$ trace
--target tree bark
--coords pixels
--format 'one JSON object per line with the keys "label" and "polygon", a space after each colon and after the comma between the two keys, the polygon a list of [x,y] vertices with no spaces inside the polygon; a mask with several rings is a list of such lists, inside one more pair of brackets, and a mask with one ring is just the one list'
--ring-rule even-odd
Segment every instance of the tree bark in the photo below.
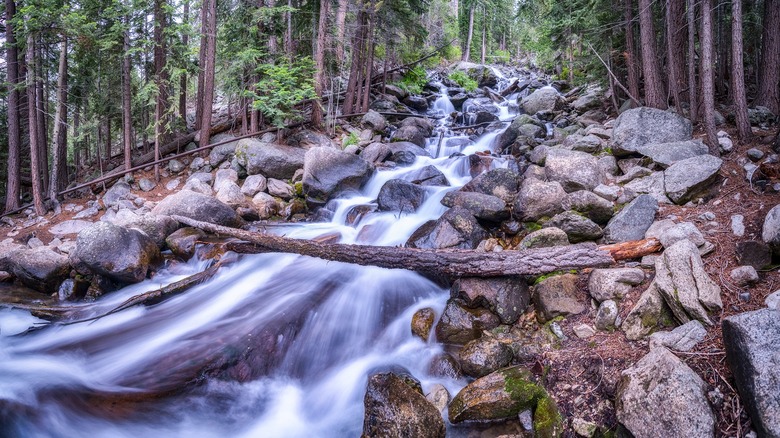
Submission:
{"label": "tree bark", "polygon": [[694,124],[698,122],[698,94],[696,78],[696,63],[695,40],[696,31],[695,20],[695,0],[687,0],[688,49],[688,98],[690,115],[690,119]]}
{"label": "tree bark", "polygon": [[[187,89],[188,79],[186,70],[181,74],[179,88],[179,114],[185,127],[187,126]],[[184,24],[189,22],[190,1],[188,0],[184,0],[182,20]],[[182,35],[182,43],[186,50],[189,43],[189,32],[185,31]]]}
{"label": "tree bark", "polygon": [[709,150],[712,155],[719,156],[719,145],[715,129],[715,119],[714,114],[715,110],[714,95],[713,70],[712,71],[713,59],[712,11],[711,4],[711,0],[702,0],[702,5],[701,54],[701,72],[703,108],[704,112],[705,130],[707,135]]}
{"label": "tree bark", "polygon": [[658,60],[656,45],[656,34],[654,24],[652,4],[652,0],[639,0],[640,34],[642,50],[642,62],[644,77],[645,104],[650,107],[661,109],[666,109],[667,105],[666,94]]}
{"label": "tree bark", "polygon": [[41,173],[39,155],[40,149],[39,145],[38,118],[38,111],[36,107],[37,100],[36,93],[37,88],[36,83],[35,66],[36,62],[35,55],[35,40],[34,36],[31,32],[27,37],[26,56],[26,62],[28,69],[27,79],[28,117],[31,169],[31,174],[34,208],[37,215],[41,216],[45,214],[43,202],[43,193],[41,181]]}
{"label": "tree bark", "polygon": [[742,0],[732,0],[732,70],[731,74],[732,78],[732,92],[734,100],[736,121],[739,141],[744,144],[750,141],[752,134],[750,123],[748,118],[744,75],[743,56],[742,2]]}
{"label": "tree bark", "polygon": [[765,0],[764,6],[761,60],[759,68],[759,77],[758,90],[755,104],[766,107],[776,115],[780,114],[780,0]]}
{"label": "tree bark", "polygon": [[57,92],[57,106],[55,116],[54,134],[52,151],[53,152],[50,183],[48,197],[57,206],[57,193],[62,190],[67,184],[67,107],[68,84],[67,77],[68,62],[67,58],[68,42],[67,37],[63,36],[59,60]]}
{"label": "tree bark", "polygon": [[325,76],[324,72],[325,66],[325,56],[326,38],[327,20],[329,12],[330,0],[320,0],[320,7],[317,31],[316,45],[314,54],[315,68],[314,86],[316,98],[312,105],[312,109],[311,122],[314,127],[321,128],[323,115],[322,110],[322,101],[323,91],[325,87]]}
{"label": "tree bark", "polygon": [[462,58],[463,61],[469,61],[471,48],[471,44],[473,35],[474,11],[475,8],[473,4],[472,4],[469,9],[469,19],[468,34],[467,38],[465,51]]}
{"label": "tree bark", "polygon": [[634,21],[632,0],[625,0],[624,13],[626,40],[626,50],[625,55],[627,72],[627,80],[629,93],[634,96],[640,96],[639,87],[639,72],[637,67],[636,54],[636,46],[634,36]]}
{"label": "tree bark", "polygon": [[5,0],[6,13],[7,69],[8,93],[8,111],[7,115],[8,135],[8,162],[5,211],[10,211],[19,208],[21,167],[21,137],[20,106],[21,102],[19,90],[20,81],[19,68],[19,56],[16,35],[16,31],[13,21],[16,14],[16,7],[15,0]]}
{"label": "tree bark", "polygon": [[36,43],[34,47],[34,57],[36,61],[35,67],[30,70],[35,77],[35,100],[33,105],[37,111],[37,134],[38,154],[42,193],[47,193],[49,186],[48,125],[47,121],[48,113],[46,106],[47,99],[44,92],[44,71],[41,59],[41,43]]}
{"label": "tree bark", "polygon": [[126,168],[132,167],[132,147],[133,143],[132,130],[131,93],[131,76],[130,47],[130,38],[129,34],[130,30],[130,19],[129,14],[125,16],[125,30],[123,36],[123,57],[122,80],[123,131],[124,155],[124,163]]}
{"label": "tree bark", "polygon": [[680,22],[684,15],[685,5],[683,0],[667,0],[665,19],[666,19],[667,53],[669,88],[676,107],[681,109],[682,95],[682,90],[685,88],[684,83],[684,72],[683,61],[685,53],[684,25]]}
{"label": "tree bark", "polygon": [[335,18],[336,22],[336,60],[341,64],[345,58],[345,46],[346,24],[346,19],[347,9],[349,2],[348,0],[338,0],[338,7]]}
{"label": "tree bark", "polygon": [[203,99],[201,103],[202,110],[200,126],[207,129],[201,129],[200,140],[200,146],[208,145],[210,138],[210,130],[208,129],[211,125],[214,94],[215,59],[216,53],[216,0],[205,0],[203,7],[206,8],[202,18],[206,20],[204,28],[206,32],[205,37],[205,49],[203,71],[204,76],[203,81],[203,91],[198,93]]}
{"label": "tree bark", "polygon": [[485,65],[486,55],[486,34],[487,24],[486,9],[483,5],[482,35],[481,44],[481,53],[480,60],[481,64]]}

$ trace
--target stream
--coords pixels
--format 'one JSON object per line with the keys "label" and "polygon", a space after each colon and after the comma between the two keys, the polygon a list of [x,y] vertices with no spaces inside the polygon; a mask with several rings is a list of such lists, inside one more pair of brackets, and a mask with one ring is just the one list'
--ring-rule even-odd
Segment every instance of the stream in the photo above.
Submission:
{"label": "stream", "polygon": [[[416,273],[331,262],[296,255],[262,254],[242,256],[238,261],[221,269],[211,280],[157,305],[134,307],[92,322],[69,325],[52,325],[24,334],[27,329],[44,322],[21,310],[0,309],[0,436],[6,437],[331,437],[360,436],[363,420],[363,398],[369,373],[401,365],[419,379],[425,392],[435,383],[443,384],[453,396],[468,382],[432,374],[429,365],[444,349],[433,339],[424,342],[410,333],[410,322],[415,311],[429,306],[440,316],[450,292]],[[492,149],[493,141],[501,130],[490,132],[474,140],[452,129],[454,108],[441,84],[441,93],[427,114],[440,117],[426,148],[433,157],[418,157],[412,166],[379,170],[358,194],[331,202],[332,221],[283,226],[273,232],[304,239],[339,234],[343,243],[401,245],[426,221],[437,218],[447,210],[440,202],[444,195],[471,180],[468,155]],[[430,164],[444,173],[451,186],[426,186],[427,199],[415,213],[373,212],[350,224],[348,218],[352,207],[374,203],[384,182],[407,176]],[[211,261],[197,258],[161,269],[153,278],[112,293],[85,307],[85,316],[99,315],[134,295],[160,287],[206,269]],[[493,105],[501,121],[513,118],[507,104]],[[507,166],[503,159],[494,157],[491,167]]]}

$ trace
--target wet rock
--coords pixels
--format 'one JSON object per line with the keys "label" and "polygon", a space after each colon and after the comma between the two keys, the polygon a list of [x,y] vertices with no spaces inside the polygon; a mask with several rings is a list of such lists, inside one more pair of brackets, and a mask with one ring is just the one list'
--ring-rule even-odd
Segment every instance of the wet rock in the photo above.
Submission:
{"label": "wet rock", "polygon": [[599,224],[606,224],[613,215],[613,205],[612,203],[590,191],[582,190],[568,193],[561,206],[566,210],[571,210],[585,215],[591,220]]}
{"label": "wet rock", "polygon": [[128,229],[104,222],[98,222],[83,230],[77,237],[75,250],[70,254],[71,264],[81,271],[86,271],[105,276],[116,281],[126,283],[136,283],[144,280],[150,267],[160,259],[160,253],[158,247],[153,240],[143,233],[134,229]]}
{"label": "wet rock", "polygon": [[438,409],[426,399],[419,388],[421,384],[415,379],[416,385],[407,383],[411,376],[400,376],[392,372],[374,374],[369,377],[364,402],[365,412],[363,426],[363,437],[417,437],[444,438],[446,429],[444,422]]}
{"label": "wet rock", "polygon": [[728,317],[723,320],[722,327],[727,360],[736,381],[736,385],[752,421],[754,427],[759,436],[774,437],[780,436],[780,391],[776,390],[780,379],[780,358],[778,354],[780,348],[780,310],[762,309]]}
{"label": "wet rock", "polygon": [[426,394],[426,399],[432,404],[442,413],[446,410],[451,398],[449,392],[443,385],[437,383],[432,385],[428,394]]}
{"label": "wet rock", "polygon": [[252,199],[252,204],[257,211],[260,220],[268,219],[277,214],[280,208],[279,204],[275,198],[269,194],[264,192],[258,192]]}
{"label": "wet rock", "polygon": [[23,285],[43,293],[50,294],[58,289],[59,285],[67,278],[70,272],[70,265],[68,257],[59,254],[47,247],[38,247],[31,249],[22,249],[14,251],[8,255],[9,269],[13,274]]}
{"label": "wet rock", "polygon": [[733,269],[729,274],[731,281],[738,286],[743,287],[755,284],[759,281],[759,276],[755,268],[751,266],[740,266]]}
{"label": "wet rock", "polygon": [[231,227],[239,227],[242,222],[234,210],[229,206],[209,196],[185,190],[182,190],[163,199],[152,211],[153,214],[164,215],[178,215],[191,218],[195,220],[208,222]]}
{"label": "wet rock", "polygon": [[309,203],[317,204],[323,204],[333,196],[351,190],[358,190],[373,175],[374,166],[357,156],[334,149],[322,147],[315,147],[306,152],[303,179],[303,190]]}
{"label": "wet rock", "polygon": [[426,198],[426,191],[422,187],[407,181],[400,179],[393,179],[386,182],[381,188],[377,198],[378,207],[380,211],[397,211],[403,213],[414,213],[422,204]]}
{"label": "wet rock", "polygon": [[519,136],[524,135],[533,138],[540,130],[544,130],[544,126],[536,119],[526,114],[521,114],[515,118],[507,129],[496,137],[496,145],[498,150],[503,150],[512,144]]}
{"label": "wet rock", "polygon": [[127,196],[131,194],[131,188],[128,184],[123,181],[119,181],[109,188],[103,196],[102,200],[105,207],[110,207],[118,203],[119,201],[127,198]]}
{"label": "wet rock", "polygon": [[408,174],[404,175],[403,179],[417,185],[424,186],[448,186],[450,185],[445,175],[434,166],[428,165]]}
{"label": "wet rock", "polygon": [[411,328],[412,334],[420,338],[423,342],[427,342],[431,333],[435,319],[435,314],[432,308],[424,308],[417,311],[412,317]]}
{"label": "wet rock", "polygon": [[449,299],[445,308],[436,326],[436,337],[438,342],[449,344],[458,344],[462,345],[481,336],[483,330],[491,330],[497,327],[500,323],[499,318],[488,310],[483,308],[467,309],[457,300]]}
{"label": "wet rock", "polygon": [[542,321],[548,321],[558,316],[566,316],[581,313],[587,309],[578,296],[577,279],[577,275],[573,274],[563,274],[542,279],[534,288],[534,299],[537,310],[537,317]]}
{"label": "wet rock", "polygon": [[768,245],[760,241],[742,241],[737,243],[736,251],[737,263],[740,265],[752,266],[757,269],[761,269],[771,264],[772,260],[772,252]]}
{"label": "wet rock", "polygon": [[621,328],[629,340],[638,340],[648,335],[667,320],[671,320],[671,313],[663,298],[659,292],[655,282],[652,282],[639,298],[634,306],[621,324]]}
{"label": "wet rock", "polygon": [[553,227],[548,227],[529,233],[519,244],[518,249],[542,248],[558,246],[564,246],[570,244],[567,234],[561,229]]}
{"label": "wet rock", "polygon": [[544,111],[558,111],[562,109],[564,102],[562,97],[556,90],[551,87],[545,87],[537,90],[521,100],[520,104],[525,112],[532,115]]}
{"label": "wet rock", "polygon": [[400,126],[391,136],[391,141],[396,142],[410,142],[422,148],[425,148],[426,138],[432,135],[432,125],[425,119],[409,117],[403,120]]}
{"label": "wet rock", "polygon": [[385,130],[387,126],[387,121],[384,116],[373,110],[369,110],[361,119],[361,124],[362,126],[375,132],[381,132]]}
{"label": "wet rock", "polygon": [[346,220],[346,224],[354,227],[359,224],[363,217],[378,210],[377,206],[369,204],[365,204],[361,205],[357,205],[351,208],[347,213]]}
{"label": "wet rock", "polygon": [[[223,145],[217,146],[212,148],[209,154],[209,163],[216,168],[221,162],[232,159],[239,141],[234,141]],[[209,144],[215,144],[235,138],[231,135],[227,134],[219,134],[210,138]]]}
{"label": "wet rock", "polygon": [[205,233],[197,228],[187,227],[175,231],[166,238],[165,242],[168,248],[177,256],[185,260],[189,259],[194,255],[197,242],[205,238]]}
{"label": "wet rock", "polygon": [[579,190],[591,190],[603,182],[604,178],[600,171],[597,158],[587,153],[554,148],[549,150],[545,162],[545,170],[546,176],[549,181],[558,181],[566,192],[573,192]]}
{"label": "wet rock", "polygon": [[655,215],[658,209],[658,203],[651,195],[640,195],[626,206],[610,220],[604,230],[605,241],[609,243],[615,243],[643,239],[646,231],[654,221]]}
{"label": "wet rock", "polygon": [[604,300],[599,306],[596,313],[594,324],[597,329],[605,331],[614,329],[618,315],[618,307],[616,302],[612,300]]}
{"label": "wet rock", "polygon": [[717,311],[722,308],[721,289],[709,276],[704,269],[703,263],[695,244],[687,240],[682,240],[667,248],[656,263],[656,273],[655,282],[660,293],[678,321],[685,323],[695,318],[708,326],[712,324],[708,315],[708,311]]}
{"label": "wet rock", "polygon": [[429,107],[428,102],[424,97],[420,96],[416,96],[410,95],[403,99],[401,102],[410,108],[419,112],[423,112],[427,111]]}
{"label": "wet rock", "polygon": [[645,274],[643,270],[636,268],[613,268],[611,269],[595,269],[591,272],[588,283],[588,287],[591,297],[600,302],[607,300],[618,299],[622,298],[635,286],[643,282]]}
{"label": "wet rock", "polygon": [[649,339],[651,349],[658,347],[666,347],[672,350],[681,351],[689,351],[699,343],[706,337],[707,333],[704,327],[699,321],[693,320],[670,331],[657,332],[652,334]]}
{"label": "wet rock", "polygon": [[460,191],[467,192],[476,192],[494,196],[499,198],[508,204],[513,202],[516,194],[519,189],[519,182],[520,178],[517,173],[509,169],[500,168],[490,170],[474,178],[460,189]]}
{"label": "wet rock", "polygon": [[530,293],[526,282],[522,279],[513,277],[477,278],[470,277],[457,279],[453,284],[451,290],[451,296],[462,300],[465,306],[473,308],[480,307],[488,309],[498,316],[503,324],[513,324],[530,304]]}
{"label": "wet rock", "polygon": [[220,186],[216,194],[216,199],[221,202],[233,208],[235,208],[246,204],[245,196],[242,192],[240,187],[234,182],[230,181],[225,181]]}
{"label": "wet rock", "polygon": [[158,248],[163,248],[166,237],[175,231],[179,228],[179,223],[168,216],[162,215],[150,214],[139,215],[134,215],[126,219],[117,219],[114,224],[122,227],[135,229],[142,232],[154,241]]}
{"label": "wet rock", "polygon": [[292,178],[296,170],[304,166],[306,150],[302,148],[264,142],[249,138],[240,140],[235,150],[237,160],[240,165],[244,167],[249,175],[261,174],[267,177],[287,180]]}
{"label": "wet rock", "polygon": [[481,193],[464,191],[451,191],[446,194],[440,203],[448,207],[453,207],[457,206],[465,209],[469,211],[477,218],[495,222],[499,222],[509,217],[509,213],[507,209],[506,203],[499,198],[494,196]]}
{"label": "wet rock", "polygon": [[403,155],[416,157],[418,156],[429,157],[430,155],[424,148],[419,146],[416,144],[406,141],[396,141],[386,145],[391,153],[391,157],[397,157]]}
{"label": "wet rock", "polygon": [[717,177],[723,162],[721,159],[710,155],[703,155],[679,161],[664,171],[664,181],[666,193],[670,200],[678,204],[683,204],[697,197],[705,195],[712,188],[711,186]]}
{"label": "wet rock", "polygon": [[487,238],[488,234],[469,211],[459,207],[452,207],[437,220],[428,222],[416,230],[406,243],[406,247],[441,249],[446,248],[475,249],[481,241]]}
{"label": "wet rock", "polygon": [[652,350],[631,368],[623,371],[616,398],[616,415],[619,422],[623,425],[637,438],[656,437],[661,429],[666,436],[686,437],[714,437],[715,418],[706,396],[706,385],[698,375],[666,348],[657,348]]}
{"label": "wet rock", "polygon": [[73,219],[75,220],[67,220],[53,226],[49,229],[50,233],[59,236],[64,236],[74,234],[78,234],[82,230],[92,224],[92,222],[81,220]]}
{"label": "wet rock", "polygon": [[288,200],[294,197],[295,193],[294,189],[291,185],[284,181],[273,178],[269,178],[267,181],[267,185],[268,193],[273,196],[286,200]]}
{"label": "wet rock", "polygon": [[637,148],[637,152],[651,159],[655,164],[664,169],[680,161],[694,157],[708,154],[708,147],[699,140],[690,140],[686,141],[682,141],[663,143],[650,143]]}
{"label": "wet rock", "polygon": [[545,225],[563,230],[571,243],[576,243],[599,239],[603,234],[603,230],[599,226],[589,219],[573,211],[568,211],[558,214],[551,218]]}
{"label": "wet rock", "polygon": [[482,336],[481,338],[470,341],[459,351],[458,355],[461,368],[464,374],[473,377],[481,377],[489,374],[510,364],[513,356],[511,349],[504,343],[492,336]]}
{"label": "wet rock", "polygon": [[458,379],[462,377],[462,373],[458,361],[453,356],[448,353],[439,353],[431,361],[428,370],[432,376],[445,377],[453,379]]}
{"label": "wet rock", "polygon": [[768,212],[763,222],[762,237],[763,242],[766,243],[775,254],[780,254],[780,205],[776,205]]}
{"label": "wet rock", "polygon": [[623,112],[616,121],[613,131],[613,143],[612,148],[614,156],[623,156],[635,153],[640,147],[652,143],[664,143],[690,140],[692,135],[692,125],[688,120],[674,113],[646,107],[640,107]]}
{"label": "wet rock", "polygon": [[562,211],[562,204],[566,197],[566,193],[559,182],[546,182],[534,179],[526,179],[514,202],[514,215],[523,221],[529,221],[534,222],[546,217],[554,216]]}
{"label": "wet rock", "polygon": [[363,149],[360,155],[361,158],[370,163],[379,163],[383,162],[391,157],[392,152],[388,144],[381,143],[371,143]]}

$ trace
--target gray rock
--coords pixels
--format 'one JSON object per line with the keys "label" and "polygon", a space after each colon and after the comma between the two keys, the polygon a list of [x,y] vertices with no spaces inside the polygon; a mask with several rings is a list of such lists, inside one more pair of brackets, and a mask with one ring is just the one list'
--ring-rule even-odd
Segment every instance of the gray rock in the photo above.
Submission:
{"label": "gray rock", "polygon": [[574,142],[571,147],[572,150],[584,152],[589,153],[595,153],[601,150],[602,144],[602,140],[598,137],[594,135],[587,135],[579,139]]}
{"label": "gray rock", "polygon": [[131,194],[131,188],[128,184],[123,181],[118,181],[104,194],[102,199],[105,207],[110,207],[116,204],[121,200],[126,199],[127,196]]}
{"label": "gray rock", "polygon": [[530,233],[522,239],[519,245],[519,249],[542,248],[558,246],[565,246],[570,243],[567,234],[561,229],[553,227],[548,227]]}
{"label": "gray rock", "polygon": [[602,302],[606,300],[621,299],[635,286],[641,284],[644,280],[645,275],[643,270],[636,268],[612,268],[610,269],[593,269],[589,277],[588,287],[591,297],[597,301]]}
{"label": "gray rock", "polygon": [[550,220],[546,222],[544,226],[548,226],[558,228],[564,231],[571,243],[576,243],[599,239],[603,234],[603,230],[594,222],[578,213],[571,211],[566,211],[553,216]]}
{"label": "gray rock", "polygon": [[374,166],[357,156],[334,149],[322,147],[316,147],[306,151],[303,178],[303,192],[306,196],[307,201],[315,205],[322,205],[333,196],[351,190],[358,190],[373,175]]}
{"label": "gray rock", "polygon": [[699,140],[690,140],[686,141],[680,141],[664,143],[650,143],[637,148],[637,152],[649,158],[660,167],[664,169],[682,160],[694,157],[708,154],[708,147]]}
{"label": "gray rock", "polygon": [[424,97],[420,96],[412,96],[410,95],[403,99],[402,102],[403,103],[410,108],[419,112],[423,112],[427,111],[429,107],[428,102]]}
{"label": "gray rock", "polygon": [[715,433],[715,417],[707,401],[706,392],[707,386],[697,374],[667,349],[657,348],[652,350],[632,367],[623,371],[616,396],[616,414],[618,421],[622,424],[637,438],[655,438],[661,430],[665,436],[684,437],[712,437]]}
{"label": "gray rock", "polygon": [[364,401],[365,410],[362,436],[371,437],[405,437],[444,438],[446,430],[443,419],[438,409],[426,399],[422,392],[420,383],[410,375],[400,375],[393,372],[386,372],[369,375]]}
{"label": "gray rock", "polygon": [[689,351],[704,339],[707,334],[705,327],[699,321],[693,320],[670,331],[657,332],[652,334],[649,339],[651,349],[659,347],[666,347],[672,350],[681,351]]}
{"label": "gray rock", "polygon": [[206,162],[204,158],[200,157],[195,157],[192,161],[189,166],[190,170],[196,172],[198,171],[206,165]]}
{"label": "gray rock", "polygon": [[432,135],[432,125],[425,119],[410,117],[403,120],[399,128],[391,135],[391,141],[396,142],[410,142],[422,148],[425,147],[426,138]]}
{"label": "gray rock", "polygon": [[[418,157],[419,156],[428,157],[431,155],[423,148],[414,143],[406,141],[396,141],[386,145],[391,153],[391,158],[394,160],[400,156]],[[413,120],[419,120],[418,118]]]}
{"label": "gray rock", "polygon": [[780,289],[770,294],[765,298],[765,304],[769,309],[776,310],[780,310]]}
{"label": "gray rock", "polygon": [[751,148],[746,151],[747,158],[748,157],[751,161],[756,162],[760,160],[764,157],[764,152],[759,149],[755,148]]}
{"label": "gray rock", "polygon": [[652,282],[639,298],[634,306],[621,324],[621,328],[629,340],[638,340],[648,335],[653,331],[667,319],[671,319],[671,312],[665,302],[658,290],[656,283]]}
{"label": "gray rock", "polygon": [[448,302],[435,328],[436,338],[438,342],[449,344],[458,344],[462,345],[474,339],[478,338],[483,330],[491,330],[499,326],[500,322],[499,318],[489,310],[484,308],[479,308],[468,309],[460,305],[459,301],[451,299]]}
{"label": "gray rock", "polygon": [[291,185],[284,181],[273,178],[268,178],[267,185],[268,193],[272,196],[278,197],[285,200],[289,200],[295,196],[295,192],[293,187]]}
{"label": "gray rock", "polygon": [[373,110],[369,110],[363,117],[361,121],[362,126],[366,128],[376,132],[380,132],[384,131],[387,126],[387,121],[384,116]]}
{"label": "gray rock", "polygon": [[428,165],[416,171],[403,175],[402,179],[421,186],[448,186],[450,185],[445,175],[434,166]]}
{"label": "gray rock", "polygon": [[439,412],[444,413],[450,401],[450,395],[448,391],[442,384],[437,383],[432,385],[427,395],[426,393],[426,399],[437,408]]}
{"label": "gray rock", "polygon": [[167,182],[165,186],[167,191],[172,191],[178,188],[181,183],[181,179],[179,178],[175,178]]}
{"label": "gray rock", "polygon": [[187,181],[196,180],[205,184],[211,185],[214,179],[214,175],[209,172],[196,172],[188,177]]}
{"label": "gray rock", "polygon": [[671,202],[666,194],[664,172],[653,172],[651,175],[633,180],[624,186],[624,194],[626,191],[641,194],[647,194],[653,197],[658,203],[671,204]]}
{"label": "gray rock", "polygon": [[725,131],[718,131],[717,136],[720,149],[721,152],[726,153],[730,152],[733,148],[733,142],[729,136]]}
{"label": "gray rock", "polygon": [[530,293],[526,281],[512,277],[476,278],[467,277],[456,280],[451,289],[451,297],[461,299],[465,306],[473,308],[480,307],[487,308],[499,317],[503,324],[514,324],[530,303]]}
{"label": "gray rock", "polygon": [[440,249],[448,248],[459,249],[475,249],[482,240],[486,239],[489,235],[469,211],[459,207],[454,207],[445,212],[439,219],[427,222],[415,231],[406,243],[406,247]]}
{"label": "gray rock", "polygon": [[201,182],[201,180],[197,179],[189,179],[182,188],[182,191],[190,191],[205,195],[210,197],[214,195],[214,191],[211,186],[206,183]]}
{"label": "gray rock", "polygon": [[458,191],[451,191],[446,194],[441,202],[444,206],[451,207],[458,206],[470,211],[476,218],[490,221],[499,222],[509,217],[509,212],[506,203],[499,198],[491,195],[476,192]]}
{"label": "gray rock", "polygon": [[603,182],[604,178],[598,166],[598,161],[594,156],[581,152],[562,149],[550,149],[545,160],[545,171],[548,181],[559,181],[566,192],[571,192],[581,190],[591,190]]}
{"label": "gray rock", "polygon": [[738,264],[741,265],[752,266],[758,270],[770,265],[772,261],[772,252],[768,245],[760,241],[742,241],[737,243],[736,254]]}
{"label": "gray rock", "polygon": [[697,197],[705,194],[715,180],[722,165],[723,161],[719,158],[709,155],[703,155],[679,161],[664,171],[664,181],[666,193],[670,200],[678,204],[683,204]]}
{"label": "gray rock", "polygon": [[[229,160],[233,157],[239,141],[234,141],[212,148],[209,154],[209,162],[211,166],[215,167],[224,161]],[[210,138],[209,144],[214,144],[233,139],[234,137],[228,134],[219,134]]]}
{"label": "gray rock", "polygon": [[259,192],[264,192],[267,188],[267,179],[262,175],[249,175],[245,180],[241,187],[241,192],[245,195],[251,197],[255,195]]}
{"label": "gray rock", "polygon": [[142,191],[147,192],[154,190],[157,186],[157,184],[149,179],[147,178],[141,178],[139,181],[139,187]]}
{"label": "gray rock", "polygon": [[159,248],[163,248],[167,236],[178,229],[179,223],[168,216],[152,214],[144,214],[142,215],[129,215],[125,217],[118,216],[114,223],[116,225],[140,231],[152,239]]}
{"label": "gray rock", "polygon": [[616,322],[618,315],[618,307],[616,302],[612,300],[605,300],[598,307],[594,323],[595,327],[600,330],[610,330],[615,328]]}
{"label": "gray rock", "polygon": [[384,211],[396,211],[404,213],[414,213],[422,204],[426,197],[426,191],[422,187],[407,181],[399,179],[393,179],[386,182],[380,190],[377,199],[379,210]]}
{"label": "gray rock", "polygon": [[569,193],[563,201],[562,207],[566,210],[572,210],[586,215],[591,220],[600,224],[606,224],[613,215],[614,209],[612,203],[592,192],[583,190]]}
{"label": "gray rock", "polygon": [[100,206],[98,205],[93,205],[81,211],[74,216],[73,219],[79,219],[88,218],[92,217],[96,215],[100,212]]}
{"label": "gray rock", "polygon": [[177,174],[182,171],[186,168],[185,164],[180,161],[176,159],[175,159],[168,161],[168,170],[173,174]]}
{"label": "gray rock", "polygon": [[613,201],[617,200],[620,195],[621,190],[619,186],[601,184],[593,189],[593,193],[603,198],[608,201]]}
{"label": "gray rock", "polygon": [[562,212],[562,206],[563,202],[566,198],[566,193],[559,182],[546,182],[534,179],[526,179],[517,195],[513,208],[515,217],[523,221],[530,221],[534,222],[546,217],[550,217]]}
{"label": "gray rock", "polygon": [[71,264],[81,272],[85,271],[106,276],[116,281],[127,283],[136,283],[144,280],[151,265],[155,264],[160,258],[160,252],[154,241],[145,234],[135,229],[128,229],[105,222],[98,222],[83,230],[77,237],[75,250],[70,254]]}
{"label": "gray rock", "polygon": [[261,174],[268,177],[287,180],[292,178],[296,170],[304,166],[305,149],[273,143],[268,143],[252,139],[243,139],[238,142],[236,149],[236,157],[240,165],[244,167],[249,175]]}
{"label": "gray rock", "polygon": [[217,200],[233,208],[245,205],[246,201],[245,197],[240,188],[235,182],[229,181],[225,181],[220,186],[217,192],[216,197]]}
{"label": "gray rock", "polygon": [[604,234],[605,240],[609,243],[615,243],[634,240],[639,240],[643,239],[646,231],[654,221],[655,215],[658,209],[658,203],[651,195],[640,195],[627,205],[610,220],[604,230]]}
{"label": "gray rock", "polygon": [[509,365],[513,357],[512,350],[503,342],[492,336],[482,336],[481,338],[470,341],[458,352],[458,357],[463,374],[473,377],[482,377]]}
{"label": "gray rock", "polygon": [[578,296],[577,280],[577,276],[573,274],[563,274],[545,278],[534,287],[534,298],[537,309],[537,317],[543,321],[548,321],[558,316],[566,316],[581,313],[587,309]]}
{"label": "gray rock", "polygon": [[762,230],[762,239],[770,248],[775,254],[780,254],[780,205],[776,205],[768,212],[764,220]]}
{"label": "gray rock", "polygon": [[596,334],[596,330],[592,326],[585,324],[577,324],[572,329],[576,336],[581,339],[587,339],[592,337]]}
{"label": "gray rock", "polygon": [[634,166],[629,169],[624,175],[618,177],[615,181],[619,184],[625,184],[632,181],[636,179],[643,178],[652,175],[653,171],[647,168],[639,166]]}
{"label": "gray rock", "polygon": [[544,111],[558,111],[562,109],[564,101],[558,91],[551,87],[545,87],[536,90],[522,100],[520,104],[525,112],[532,115]]}
{"label": "gray rock", "polygon": [[744,220],[744,216],[740,215],[732,215],[731,219],[731,223],[732,233],[736,236],[740,237],[744,236],[745,230]]}
{"label": "gray rock", "polygon": [[53,226],[49,229],[50,233],[58,236],[62,236],[74,234],[78,234],[80,232],[85,228],[92,224],[92,222],[81,220],[74,219],[72,220],[67,220]]}
{"label": "gray rock", "polygon": [[758,282],[760,278],[755,268],[751,266],[740,266],[735,268],[730,272],[729,276],[732,282],[738,286],[743,287],[749,286],[754,284]]}
{"label": "gray rock", "polygon": [[754,427],[759,436],[772,437],[780,437],[780,392],[777,387],[780,379],[780,311],[768,309],[762,309],[725,318],[722,323],[723,339],[728,363],[733,373],[737,388],[751,418]]}
{"label": "gray rock", "polygon": [[185,260],[189,259],[194,255],[197,242],[201,240],[206,236],[204,232],[196,228],[186,227],[175,231],[168,236],[165,240],[167,247],[177,256]]}
{"label": "gray rock", "polygon": [[69,275],[71,266],[67,257],[59,254],[47,247],[38,247],[31,249],[21,249],[11,252],[8,256],[9,271],[25,286],[43,293],[50,294],[56,291],[60,285]]}
{"label": "gray rock", "polygon": [[520,186],[520,176],[515,172],[509,169],[499,168],[490,170],[477,176],[461,188],[460,191],[476,192],[494,196],[499,198],[508,204],[513,202]]}
{"label": "gray rock", "polygon": [[708,311],[717,311],[722,308],[721,289],[709,276],[704,269],[703,263],[695,244],[688,240],[681,240],[665,250],[663,254],[656,262],[656,273],[655,282],[661,294],[677,320],[683,323],[696,319],[707,325],[712,325],[708,315]]}
{"label": "gray rock", "polygon": [[275,215],[279,212],[279,205],[275,198],[269,194],[264,192],[259,192],[252,198],[252,204],[255,208],[259,216],[259,219],[263,220],[268,219]]}
{"label": "gray rock", "polygon": [[164,215],[178,215],[188,217],[195,220],[213,223],[231,227],[238,227],[242,224],[241,220],[233,209],[229,206],[209,196],[186,190],[182,190],[163,199],[152,211],[153,214]]}
{"label": "gray rock", "polygon": [[613,143],[612,148],[614,156],[623,156],[633,154],[642,146],[652,143],[664,143],[690,140],[692,135],[692,125],[688,120],[674,113],[646,107],[640,107],[623,112],[616,121],[613,131]]}
{"label": "gray rock", "polygon": [[213,189],[218,192],[222,187],[225,183],[237,184],[239,179],[238,174],[235,170],[231,169],[220,169],[216,171],[213,185]]}
{"label": "gray rock", "polygon": [[360,155],[361,158],[370,163],[379,163],[383,162],[388,159],[392,156],[392,152],[388,144],[380,143],[371,143],[363,149]]}
{"label": "gray rock", "polygon": [[[692,222],[683,222],[681,223],[673,225],[659,234],[658,238],[665,249],[681,240],[689,240],[699,247],[707,243],[702,234]],[[655,236],[649,235],[647,237],[653,237]]]}

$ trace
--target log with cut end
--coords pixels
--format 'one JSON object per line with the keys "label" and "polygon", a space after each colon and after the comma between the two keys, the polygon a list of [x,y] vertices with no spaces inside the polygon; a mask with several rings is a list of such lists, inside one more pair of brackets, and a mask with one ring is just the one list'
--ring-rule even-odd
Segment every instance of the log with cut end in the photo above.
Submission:
{"label": "log with cut end", "polygon": [[[444,277],[488,277],[512,275],[538,275],[559,270],[606,266],[611,265],[616,261],[609,249],[603,249],[592,243],[515,251],[511,250],[487,253],[471,250],[449,249],[426,249],[326,243],[289,238],[226,227],[174,215],[173,218],[181,223],[224,236],[234,237],[244,242],[228,242],[228,249],[242,253],[282,252],[299,254],[334,261],[396,269],[405,269],[429,275]],[[627,254],[626,247],[637,248],[631,245],[623,245],[624,252],[617,252],[622,258]],[[632,258],[644,255],[634,250]],[[647,245],[638,245],[643,250],[649,250]]]}

